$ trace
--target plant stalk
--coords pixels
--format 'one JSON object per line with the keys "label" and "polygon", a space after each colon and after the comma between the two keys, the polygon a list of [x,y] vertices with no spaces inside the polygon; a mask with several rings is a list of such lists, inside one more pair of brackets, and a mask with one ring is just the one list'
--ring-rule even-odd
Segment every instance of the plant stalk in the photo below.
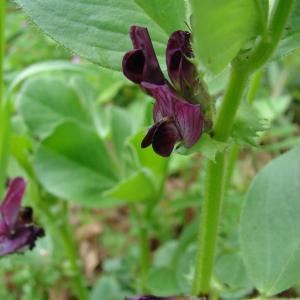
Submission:
{"label": "plant stalk", "polygon": [[[205,199],[202,212],[199,231],[198,248],[196,259],[196,266],[193,284],[193,295],[208,295],[210,291],[210,285],[213,269],[217,236],[222,200],[224,192],[225,164],[225,153],[219,153],[216,158],[216,162],[208,161],[207,169],[207,173],[205,185]],[[222,106],[217,119],[214,130],[215,138],[221,141],[227,141],[233,122],[234,117],[247,82],[247,77],[233,66],[227,90],[224,97]]]}
{"label": "plant stalk", "polygon": [[[277,0],[266,32],[246,59],[237,59],[232,66],[229,82],[225,92],[223,101],[214,126],[214,138],[219,141],[227,142],[230,135],[235,116],[240,103],[250,75],[257,70],[269,59],[277,45],[283,32],[288,16],[294,1],[292,0]],[[207,167],[207,172],[204,195],[204,204],[202,210],[202,215],[200,224],[196,258],[196,264],[192,290],[193,295],[209,295],[211,291],[211,280],[213,272],[218,230],[222,201],[225,190],[225,153],[217,154],[216,162],[209,161]]]}
{"label": "plant stalk", "polygon": [[5,26],[5,22],[6,4],[6,0],[1,0],[0,3],[0,106],[3,100],[4,88],[4,62],[5,44],[5,34],[4,30]]}
{"label": "plant stalk", "polygon": [[141,279],[141,292],[145,293],[147,290],[146,285],[150,263],[150,252],[148,234],[148,230],[145,226],[141,225],[139,229],[139,235],[140,255],[140,265],[141,271],[140,269]]}
{"label": "plant stalk", "polygon": [[64,255],[70,267],[71,273],[69,276],[70,284],[72,288],[72,292],[78,300],[88,300],[89,296],[87,288],[85,282],[80,264],[80,259],[78,254],[77,247],[74,241],[72,236],[72,232],[70,226],[67,221],[66,216],[65,210],[58,215],[54,215],[49,208],[46,197],[41,199],[39,188],[37,184],[34,179],[31,178],[29,188],[30,186],[29,192],[31,201],[34,206],[34,210],[37,210],[42,219],[44,224],[46,225],[46,229],[49,229],[51,236],[57,244],[63,248]]}
{"label": "plant stalk", "polygon": [[4,64],[5,42],[5,34],[4,30],[5,26],[6,2],[6,0],[1,0],[0,3],[0,197],[2,198],[4,192],[6,167],[7,163],[9,148],[8,142],[10,134],[9,135],[10,127],[10,108],[9,104],[4,102]]}
{"label": "plant stalk", "polygon": [[148,274],[150,265],[150,251],[149,236],[148,219],[151,215],[152,211],[152,206],[146,204],[145,210],[143,214],[139,212],[135,204],[131,204],[130,207],[133,216],[134,224],[138,229],[139,254],[139,272],[140,278],[139,285],[139,289],[141,293],[146,293],[147,291],[146,283],[148,278]]}

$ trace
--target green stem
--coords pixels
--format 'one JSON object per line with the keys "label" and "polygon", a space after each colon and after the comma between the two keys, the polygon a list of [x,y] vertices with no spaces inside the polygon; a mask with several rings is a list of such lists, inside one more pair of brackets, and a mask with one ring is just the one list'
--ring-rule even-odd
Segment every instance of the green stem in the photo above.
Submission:
{"label": "green stem", "polygon": [[9,108],[6,104],[5,108],[3,104],[4,86],[4,50],[5,38],[4,34],[5,22],[6,4],[6,0],[1,0],[0,3],[0,195],[1,199],[4,192],[5,172],[7,160],[7,142],[6,144],[8,130],[7,129],[9,126],[9,119],[8,114],[9,116],[8,110]]}
{"label": "green stem", "polygon": [[80,264],[79,256],[77,251],[77,247],[72,237],[72,232],[68,223],[66,219],[66,214],[64,210],[60,216],[54,215],[48,207],[46,198],[41,199],[39,188],[33,178],[30,182],[30,189],[29,191],[31,200],[34,206],[34,210],[37,210],[50,232],[52,237],[58,244],[62,246],[64,254],[68,261],[70,268],[70,272],[69,276],[72,288],[72,292],[76,295],[76,299],[81,300],[88,300],[89,297],[85,282]]}
{"label": "green stem", "polygon": [[3,100],[4,88],[4,64],[5,40],[5,34],[4,30],[5,26],[5,22],[6,4],[6,0],[1,0],[0,3],[0,106]]}
{"label": "green stem", "polygon": [[294,0],[277,0],[274,5],[274,6],[270,20],[268,29],[265,33],[261,38],[259,42],[250,54],[249,58],[245,64],[245,68],[247,68],[251,74],[252,73],[257,70],[264,65],[266,61],[270,58],[278,44],[284,30],[287,19],[293,5]]}
{"label": "green stem", "polygon": [[257,92],[259,85],[260,85],[263,74],[262,70],[258,70],[253,76],[250,83],[249,90],[247,96],[248,103],[251,104],[254,102]]}
{"label": "green stem", "polygon": [[139,213],[137,208],[133,203],[130,207],[134,219],[134,223],[138,228],[139,253],[140,265],[140,293],[146,293],[147,291],[146,284],[148,276],[148,273],[150,265],[150,253],[149,236],[148,221],[147,223],[151,207],[148,203],[143,214]]}
{"label": "green stem", "polygon": [[[266,62],[273,52],[279,41],[294,0],[278,0],[275,4],[273,13],[267,31],[268,35],[263,37],[246,60],[237,60],[232,67],[229,81],[220,110],[217,117],[214,128],[214,136],[218,141],[227,142],[231,131],[235,116],[248,80],[249,76]],[[225,152],[217,155],[215,163],[210,161],[208,162],[205,186],[204,201],[199,231],[199,235],[196,259],[196,265],[193,284],[193,295],[208,295],[210,292],[212,275],[213,271],[219,221],[222,201],[224,193],[225,179]]]}
{"label": "green stem", "polygon": [[141,225],[139,229],[139,235],[140,261],[140,265],[141,271],[140,269],[141,279],[141,292],[143,293],[147,292],[146,284],[148,276],[148,274],[150,263],[150,251],[148,234],[148,230],[145,225]]}
{"label": "green stem", "polygon": [[[208,162],[205,186],[205,199],[202,212],[199,231],[198,248],[196,259],[196,266],[193,285],[193,295],[208,295],[210,291],[210,285],[213,269],[217,236],[218,227],[220,216],[221,205],[224,192],[224,181],[225,159],[225,153],[217,154],[215,163],[211,161]],[[233,66],[231,73],[230,79],[227,90],[224,97],[223,103],[216,122],[214,133],[216,138],[221,141],[227,141],[230,132],[234,117],[244,90],[247,76]],[[223,122],[224,126],[220,126]]]}
{"label": "green stem", "polygon": [[6,175],[6,171],[8,162],[10,145],[11,127],[11,109],[12,111],[11,105],[9,101],[4,101],[0,107],[0,197],[1,199],[4,191]]}
{"label": "green stem", "polygon": [[232,178],[236,163],[237,159],[238,159],[239,153],[240,150],[238,145],[237,144],[233,144],[231,147],[230,152],[228,153],[226,170],[225,187],[226,192],[229,188],[232,181]]}
{"label": "green stem", "polygon": [[64,225],[60,230],[60,235],[64,246],[64,250],[68,258],[72,274],[71,276],[73,289],[79,300],[88,300],[89,298],[84,278],[83,279],[80,263],[80,259],[78,254],[77,247],[72,237],[72,233],[67,223],[65,227]]}

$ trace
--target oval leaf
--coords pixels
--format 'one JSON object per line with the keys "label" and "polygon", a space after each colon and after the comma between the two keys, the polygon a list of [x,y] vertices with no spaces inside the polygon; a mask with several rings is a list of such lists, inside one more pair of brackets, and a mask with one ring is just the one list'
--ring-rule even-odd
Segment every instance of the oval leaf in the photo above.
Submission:
{"label": "oval leaf", "polygon": [[294,2],[291,13],[286,24],[283,36],[274,54],[275,59],[288,54],[295,50],[300,48],[300,1],[294,1]]}
{"label": "oval leaf", "polygon": [[28,127],[34,135],[42,138],[48,135],[57,126],[67,120],[72,120],[84,123],[89,123],[88,115],[75,91],[62,81],[51,77],[42,77],[38,78],[30,79],[24,86],[18,96],[17,102],[19,111]]}
{"label": "oval leaf", "polygon": [[185,16],[186,14],[185,9],[185,5],[184,0],[166,0],[162,1],[158,0],[134,0],[154,21],[169,35],[175,31],[180,29],[183,30],[187,29],[185,23]]}
{"label": "oval leaf", "polygon": [[300,220],[299,216],[300,212],[300,147],[298,147],[274,160],[263,169],[256,177],[248,192],[246,199],[246,204],[243,211],[241,219],[241,231],[240,233],[242,254],[248,272],[257,288],[263,295],[268,296],[274,295],[293,286],[295,284],[300,282]]}
{"label": "oval leaf", "polygon": [[200,62],[204,64],[209,70],[215,73],[220,71],[233,59],[248,40],[257,36],[263,30],[265,14],[263,10],[265,6],[265,0],[263,5],[259,5],[258,1],[248,0],[219,0],[215,1],[207,0],[193,0],[191,1],[194,14],[193,17],[194,24],[193,29],[195,44],[195,52]]}
{"label": "oval leaf", "polygon": [[164,55],[166,44],[167,36],[144,12],[133,0],[87,0],[83,1],[77,0],[53,0],[49,1],[39,0],[17,0],[17,2],[41,29],[61,44],[82,56],[104,67],[116,70],[121,70],[121,62],[124,54],[132,48],[131,42],[129,36],[129,29],[131,25],[137,25],[148,27],[158,55]]}
{"label": "oval leaf", "polygon": [[156,192],[155,187],[153,183],[152,177],[148,173],[152,171],[145,169],[141,169],[143,170],[138,171],[128,178],[124,179],[117,185],[113,189],[106,192],[105,196],[115,199],[124,201],[129,202],[135,201],[152,200],[154,197]]}
{"label": "oval leaf", "polygon": [[101,205],[101,195],[104,191],[112,188],[117,183],[117,168],[112,160],[104,143],[95,132],[76,123],[69,122],[63,124],[56,128],[52,135],[43,141],[39,146],[35,154],[34,164],[37,175],[43,186],[50,192],[59,197],[87,205]]}

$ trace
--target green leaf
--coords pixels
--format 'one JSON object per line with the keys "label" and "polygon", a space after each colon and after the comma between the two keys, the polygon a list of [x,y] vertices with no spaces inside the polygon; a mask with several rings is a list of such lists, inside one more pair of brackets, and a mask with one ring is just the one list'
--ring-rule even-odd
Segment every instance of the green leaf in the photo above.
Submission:
{"label": "green leaf", "polygon": [[161,60],[164,61],[164,54],[167,40],[167,36],[143,10],[132,0],[87,0],[83,1],[79,0],[53,0],[49,1],[39,0],[17,0],[17,2],[41,29],[55,40],[62,44],[76,53],[104,67],[116,70],[120,70],[123,56],[126,52],[133,48],[129,36],[129,29],[131,25],[138,25],[148,27],[158,55],[161,55]]}
{"label": "green leaf", "polygon": [[184,248],[185,251],[181,253],[181,254],[178,258],[178,260],[176,266],[176,275],[177,281],[183,294],[189,294],[192,288],[193,277],[195,268],[196,248],[195,244],[191,244],[186,248]]}
{"label": "green leaf", "polygon": [[148,147],[144,149],[141,148],[141,142],[146,132],[140,132],[136,134],[131,138],[130,139],[129,144],[133,150],[141,166],[150,169],[156,177],[158,182],[164,178],[166,174],[168,163],[169,160],[158,155],[153,151],[152,147]]}
{"label": "green leaf", "polygon": [[124,155],[125,145],[126,147],[125,142],[129,136],[133,133],[133,123],[131,117],[129,113],[123,109],[116,107],[112,107],[111,110],[111,122],[112,138],[114,145],[115,151],[120,161],[121,162]]}
{"label": "green leaf", "polygon": [[62,124],[55,129],[55,131],[38,146],[34,159],[34,166],[38,177],[43,186],[50,192],[59,197],[86,205],[101,205],[101,194],[105,191],[112,188],[118,182],[117,173],[117,166],[112,160],[104,143],[95,132],[76,123],[70,122]]}
{"label": "green leaf", "polygon": [[166,0],[162,1],[158,0],[150,0],[152,1],[144,0],[134,0],[154,21],[169,35],[175,31],[180,29],[182,30],[186,30],[185,19],[185,5],[184,0]]}
{"label": "green leaf", "polygon": [[247,102],[243,102],[239,108],[233,124],[232,133],[233,138],[237,140],[239,144],[240,143],[253,146],[257,146],[257,139],[260,133],[266,130],[268,126],[266,119],[260,116],[260,115],[254,107],[249,105]]}
{"label": "green leaf", "polygon": [[300,48],[300,12],[299,14],[300,8],[300,2],[295,0],[289,17],[286,25],[285,28],[283,36],[273,56],[276,59],[288,54],[295,50]]}
{"label": "green leaf", "polygon": [[182,148],[178,149],[178,152],[185,155],[197,152],[201,153],[203,156],[212,161],[215,162],[216,155],[225,151],[228,147],[227,143],[221,142],[220,142],[212,138],[209,134],[205,133],[204,133],[199,140],[194,146],[189,149]]}
{"label": "green leaf", "polygon": [[152,200],[156,192],[155,187],[153,181],[153,175],[149,174],[149,170],[147,173],[147,169],[143,169],[138,171],[128,178],[124,179],[119,183],[112,189],[106,192],[104,195],[113,199],[122,200],[128,202],[137,201]]}
{"label": "green leaf", "polygon": [[33,135],[43,138],[53,131],[54,128],[65,121],[72,120],[85,124],[89,124],[89,119],[88,114],[77,95],[67,84],[60,80],[50,77],[42,77],[28,80],[18,95],[17,102],[18,109],[28,127]]}
{"label": "green leaf", "polygon": [[264,119],[270,123],[270,124],[284,113],[288,108],[290,104],[292,99],[289,95],[284,95],[286,96],[272,97],[257,99],[253,104],[254,109],[255,107],[256,113],[259,117]]}
{"label": "green leaf", "polygon": [[299,199],[300,191],[300,146],[270,162],[255,178],[247,194],[245,206],[241,218],[241,229],[240,234],[242,255],[249,275],[255,284],[256,288],[265,296],[271,296],[289,288],[300,282],[300,233],[299,235],[300,221],[299,215],[300,209],[300,203]]}
{"label": "green leaf", "polygon": [[156,295],[159,296],[166,296],[175,295],[180,293],[180,289],[177,283],[176,278],[176,274],[173,269],[165,267],[161,267],[163,268],[155,268],[150,271],[146,284],[147,288],[151,293]]}
{"label": "green leaf", "polygon": [[38,63],[31,65],[27,68],[26,68],[15,77],[9,86],[8,90],[9,94],[11,92],[25,80],[31,77],[47,73],[58,71],[60,72],[65,71],[77,73],[94,72],[96,72],[96,67],[92,68],[91,66],[88,67],[74,64],[69,61],[49,61],[45,62]]}
{"label": "green leaf", "polygon": [[97,281],[92,291],[90,300],[97,300],[101,299],[110,300],[115,300],[122,299],[126,296],[125,295],[124,291],[121,290],[120,286],[115,278],[111,276],[101,276]]}
{"label": "green leaf", "polygon": [[153,261],[153,266],[157,268],[171,266],[172,260],[178,246],[178,242],[176,240],[172,240],[165,243],[161,246],[159,248],[154,254]]}
{"label": "green leaf", "polygon": [[220,294],[228,299],[241,299],[251,292],[253,290],[253,286],[248,276],[247,275],[245,267],[241,258],[238,253],[224,253],[217,258],[216,267],[215,269],[217,278],[224,286]]}
{"label": "green leaf", "polygon": [[[193,17],[194,49],[199,62],[205,65],[212,72],[217,73],[224,69],[229,62],[237,55],[246,42],[260,34],[263,28],[261,10],[257,5],[257,1],[249,0],[218,0],[214,1],[208,0],[192,0]],[[263,4],[262,7],[268,7]]]}

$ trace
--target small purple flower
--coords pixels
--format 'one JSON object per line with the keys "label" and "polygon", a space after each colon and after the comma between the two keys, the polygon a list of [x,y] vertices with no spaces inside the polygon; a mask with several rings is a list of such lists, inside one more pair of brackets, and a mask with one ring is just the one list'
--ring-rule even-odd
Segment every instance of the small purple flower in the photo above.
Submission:
{"label": "small purple flower", "polygon": [[182,141],[185,147],[189,148],[196,143],[200,136],[201,136],[203,124],[203,118],[200,105],[194,105],[189,103],[174,93],[168,85],[159,86],[147,83],[142,83],[142,85],[156,100],[153,112],[153,117],[155,124],[151,127],[141,143],[143,149],[151,144],[155,152],[162,156],[166,157],[170,155],[175,145],[178,141]]}
{"label": "small purple flower", "polygon": [[176,89],[181,92],[185,96],[191,96],[196,93],[198,88],[199,84],[196,67],[190,60],[194,57],[191,46],[190,41],[191,36],[189,32],[180,30],[173,33],[170,37],[168,41],[166,53],[166,62],[169,76]]}
{"label": "small purple flower", "polygon": [[147,28],[136,26],[132,26],[130,30],[130,36],[133,44],[134,50],[127,52],[124,57],[122,65],[124,74],[127,78],[135,83],[139,84],[143,81],[151,83],[160,85],[165,83],[164,76],[160,68],[149,34]]}
{"label": "small purple flower", "polygon": [[11,181],[4,199],[0,206],[0,212],[1,216],[0,223],[0,256],[2,256],[21,251],[28,248],[31,249],[35,246],[35,242],[37,238],[44,236],[44,230],[36,226],[32,223],[32,209],[28,207],[21,208],[21,203],[25,190],[26,184],[23,178],[17,177]]}
{"label": "small purple flower", "polygon": [[182,31],[177,31],[172,34],[169,40],[166,53],[168,72],[171,80],[175,88],[165,79],[158,62],[147,28],[136,26],[131,26],[130,35],[135,50],[130,51],[124,55],[122,67],[124,75],[130,80],[140,85],[142,89],[156,100],[153,112],[153,118],[155,123],[149,130],[141,144],[142,148],[148,147],[151,143],[155,152],[164,157],[170,156],[177,142],[182,142],[185,147],[189,148],[195,144],[201,136],[204,120],[200,105],[193,105],[180,95],[193,94],[189,92],[196,88],[197,74],[195,67],[189,60],[192,56],[189,33]]}

